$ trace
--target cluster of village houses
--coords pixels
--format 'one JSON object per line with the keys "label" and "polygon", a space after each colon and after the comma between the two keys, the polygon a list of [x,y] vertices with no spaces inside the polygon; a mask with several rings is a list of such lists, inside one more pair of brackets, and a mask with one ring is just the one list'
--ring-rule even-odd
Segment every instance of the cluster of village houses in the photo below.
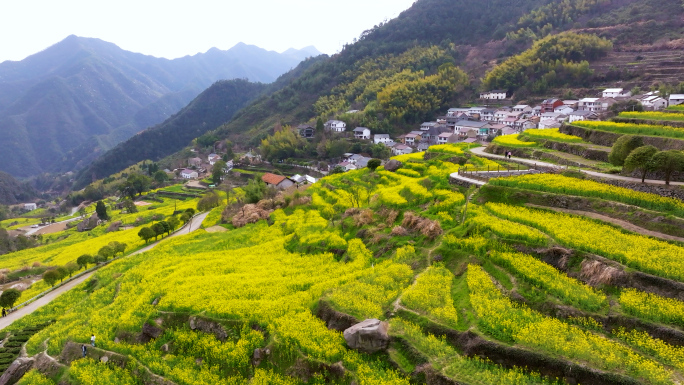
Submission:
{"label": "cluster of village houses", "polygon": [[[400,155],[428,149],[432,145],[462,142],[480,142],[496,136],[520,133],[528,129],[542,129],[559,128],[564,121],[570,123],[581,120],[599,120],[603,113],[607,112],[612,105],[620,101],[635,100],[642,104],[645,110],[660,110],[670,105],[684,104],[684,94],[673,94],[667,99],[661,97],[658,91],[649,92],[642,95],[633,95],[630,91],[620,88],[610,88],[604,90],[599,97],[574,100],[546,99],[538,106],[524,105],[493,107],[483,106],[449,109],[446,115],[437,117],[436,121],[422,123],[419,129],[391,138],[389,134],[372,134],[370,129],[365,127],[357,127],[353,129],[353,136],[358,139],[370,140],[388,146],[394,155]],[[345,154],[344,159],[339,165],[348,170],[364,167],[370,158],[357,154]],[[493,90],[479,94],[480,98],[488,102],[502,103],[508,99],[507,92],[502,90]],[[329,120],[325,125],[325,129],[334,132],[345,132],[347,128],[345,122],[338,120]],[[310,138],[314,137],[314,128],[309,125],[300,125],[298,129],[301,137]]]}

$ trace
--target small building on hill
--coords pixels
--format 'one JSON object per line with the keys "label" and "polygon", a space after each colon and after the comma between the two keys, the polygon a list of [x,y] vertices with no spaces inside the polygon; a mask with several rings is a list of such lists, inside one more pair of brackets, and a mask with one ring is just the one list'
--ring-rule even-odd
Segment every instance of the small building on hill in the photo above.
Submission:
{"label": "small building on hill", "polygon": [[202,162],[201,158],[197,157],[193,157],[195,158],[189,158],[188,161],[188,166],[190,167],[194,166],[196,167],[200,167]]}
{"label": "small building on hill", "polygon": [[183,169],[180,173],[181,178],[186,179],[197,179],[199,175],[197,171],[190,169]]}
{"label": "small building on hill", "polygon": [[371,135],[371,132],[369,128],[363,127],[358,127],[353,130],[355,139],[370,139]]}
{"label": "small building on hill", "polygon": [[208,160],[210,164],[210,165],[214,165],[217,161],[221,160],[221,156],[220,156],[217,154],[216,154],[213,153],[208,156]]}
{"label": "small building on hill", "polygon": [[313,126],[306,124],[302,124],[297,127],[299,135],[304,138],[309,139],[314,137],[315,135],[315,129]]}
{"label": "small building on hill", "polygon": [[625,90],[622,88],[607,88],[609,89],[605,89],[602,93],[602,97],[607,98],[624,98],[632,96],[632,95],[631,91]]}
{"label": "small building on hill", "polygon": [[684,103],[684,94],[671,94],[669,97],[669,104],[670,106],[682,104]]}
{"label": "small building on hill", "polygon": [[507,91],[503,90],[490,90],[492,91],[488,91],[480,93],[480,97],[481,99],[490,100],[503,100],[507,98]]}
{"label": "small building on hill", "polygon": [[24,210],[31,211],[36,210],[37,208],[37,204],[35,203],[25,203],[24,206]]}
{"label": "small building on hill", "polygon": [[540,112],[543,113],[554,112],[555,109],[563,105],[562,101],[558,99],[547,99],[542,102]]}
{"label": "small building on hill", "polygon": [[338,120],[328,120],[324,125],[325,129],[335,132],[344,132],[346,129],[346,123],[342,121]]}
{"label": "small building on hill", "polygon": [[575,121],[590,120],[594,120],[598,119],[598,114],[594,112],[590,111],[573,111],[575,112],[571,112],[568,116],[568,122],[571,123]]}
{"label": "small building on hill", "polygon": [[283,189],[293,186],[296,183],[287,177],[270,173],[265,173],[262,177],[262,181],[264,181],[267,186],[272,186],[276,188]]}

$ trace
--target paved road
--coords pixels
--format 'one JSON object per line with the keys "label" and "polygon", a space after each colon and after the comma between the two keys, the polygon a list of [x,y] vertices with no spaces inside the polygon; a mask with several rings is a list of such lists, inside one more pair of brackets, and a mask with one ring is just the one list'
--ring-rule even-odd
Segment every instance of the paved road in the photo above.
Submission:
{"label": "paved road", "polygon": [[[608,179],[618,180],[638,183],[642,183],[640,178],[627,177],[618,175],[602,173],[583,169],[580,169],[581,172],[592,176]],[[516,157],[512,157],[511,160],[528,165],[534,166],[535,164],[542,167],[563,168],[559,165],[530,159]],[[507,157],[500,155],[492,154],[484,152],[485,147],[478,147],[469,150],[479,156],[495,159],[505,160]],[[653,184],[664,185],[666,181],[660,180],[654,180],[646,179],[644,183]],[[684,182],[670,182],[671,185],[675,185],[684,186]]]}
{"label": "paved road", "polygon": [[[88,279],[96,270],[72,280],[71,281],[31,303],[11,313],[7,316],[0,319],[0,330],[5,328],[15,321],[49,303],[60,295],[78,285]],[[171,235],[147,246],[129,255],[136,255],[150,250],[155,247],[161,242],[167,239],[187,234],[200,228],[201,224],[208,214],[208,212],[194,217],[189,223],[179,230]]]}
{"label": "paved road", "polygon": [[70,222],[81,219],[81,217],[74,217],[76,218],[71,218],[63,221],[57,222],[54,223],[47,226],[43,226],[36,228],[26,227],[20,228],[25,231],[26,231],[26,236],[31,235],[41,230],[49,229],[52,226],[56,226],[61,224]]}

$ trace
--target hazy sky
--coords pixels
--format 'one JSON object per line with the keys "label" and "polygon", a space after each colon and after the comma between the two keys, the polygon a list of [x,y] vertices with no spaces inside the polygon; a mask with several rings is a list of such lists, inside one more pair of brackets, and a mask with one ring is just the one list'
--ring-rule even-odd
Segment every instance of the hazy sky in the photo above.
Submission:
{"label": "hazy sky", "polygon": [[0,0],[0,62],[7,60],[19,60],[42,50],[72,34],[85,37],[95,37],[113,43],[126,50],[161,57],[174,58],[206,51],[213,46],[225,50],[240,42],[246,43],[281,52],[291,47],[300,48],[311,45],[328,54],[335,53],[365,30],[386,19],[391,19],[410,6],[416,0],[212,0],[179,1],[175,0],[108,0]]}

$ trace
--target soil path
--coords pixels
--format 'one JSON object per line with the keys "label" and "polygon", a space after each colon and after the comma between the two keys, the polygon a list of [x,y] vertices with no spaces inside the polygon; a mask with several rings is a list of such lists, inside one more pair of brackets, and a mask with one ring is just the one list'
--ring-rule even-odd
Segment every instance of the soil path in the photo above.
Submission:
{"label": "soil path", "polygon": [[526,206],[536,208],[546,209],[570,214],[581,215],[617,225],[629,231],[635,232],[639,234],[658,238],[666,240],[684,242],[684,238],[678,237],[649,230],[643,228],[635,225],[629,222],[592,212],[587,211],[567,209],[552,207],[537,205],[528,203]]}
{"label": "soil path", "polygon": [[[65,292],[75,287],[86,280],[91,277],[96,270],[94,270],[75,279],[67,283],[48,293],[42,297],[0,319],[0,330],[5,328],[10,325],[15,321],[35,311],[41,307],[47,304]],[[148,246],[130,254],[128,256],[136,255],[150,250],[162,242],[168,239],[187,234],[200,228],[201,224],[208,214],[208,212],[196,216],[183,227],[171,235]]]}
{"label": "soil path", "polygon": [[[641,183],[641,179],[610,174],[601,173],[582,169],[580,171],[588,175],[608,179],[618,180],[637,183]],[[564,167],[554,164],[530,159],[515,157],[513,157],[509,160],[532,166],[536,165],[544,167],[561,169]],[[478,156],[494,159],[505,160],[505,156],[487,153],[484,151],[485,147],[479,147],[468,150]],[[662,180],[656,180],[646,179],[645,184],[654,184],[663,185],[666,183]],[[670,182],[670,185],[684,186],[684,182]]]}

